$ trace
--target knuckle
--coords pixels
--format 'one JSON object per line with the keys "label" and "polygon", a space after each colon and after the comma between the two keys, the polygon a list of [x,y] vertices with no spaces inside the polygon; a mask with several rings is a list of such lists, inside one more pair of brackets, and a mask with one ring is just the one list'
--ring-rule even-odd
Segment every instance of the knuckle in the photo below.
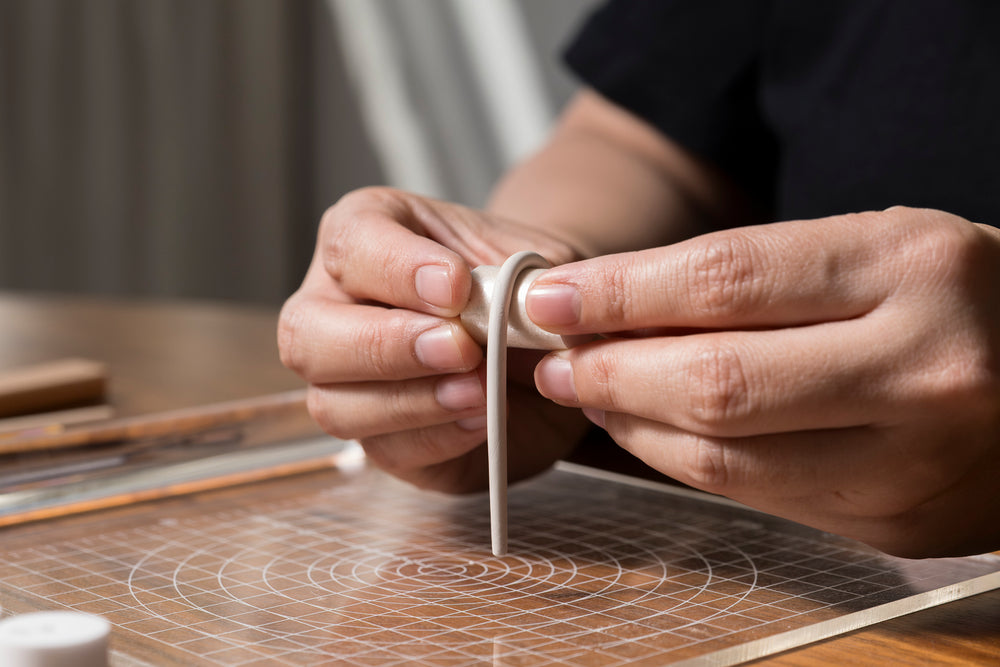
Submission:
{"label": "knuckle", "polygon": [[737,230],[704,237],[686,257],[686,294],[692,311],[711,319],[723,316],[741,315],[758,308],[763,297],[761,276],[766,274],[757,267],[761,264],[756,246],[744,235]]}
{"label": "knuckle", "polygon": [[364,376],[372,378],[387,378],[395,376],[396,372],[394,361],[395,357],[395,341],[398,339],[389,332],[394,328],[379,320],[373,319],[359,324],[354,334],[354,343],[351,347],[352,351],[348,354],[354,354]]}
{"label": "knuckle", "polygon": [[352,191],[341,197],[339,201],[324,212],[320,222],[320,255],[328,273],[336,280],[341,280],[344,268],[352,252],[358,245],[360,231],[372,221],[400,208],[403,195],[394,189],[382,186],[371,186]]}
{"label": "knuckle", "polygon": [[352,244],[352,239],[355,239],[359,218],[354,215],[345,215],[335,206],[327,210],[322,219],[320,237],[321,241],[320,254],[323,265],[330,276],[335,280],[342,280],[344,267]]}
{"label": "knuckle", "polygon": [[602,305],[604,309],[604,318],[611,328],[625,328],[630,320],[631,300],[634,293],[630,270],[628,264],[614,260],[603,267],[603,271],[598,284],[602,285]]}
{"label": "knuckle", "polygon": [[968,277],[966,273],[980,264],[978,235],[971,225],[954,224],[935,225],[923,233],[914,249],[915,261],[926,269],[932,282],[943,285],[951,285],[964,283]]}
{"label": "knuckle", "polygon": [[399,430],[416,427],[423,423],[426,413],[426,396],[419,388],[414,389],[413,385],[403,382],[389,382],[382,385],[382,392],[379,398],[380,404],[378,411],[382,425],[377,427],[380,431],[393,430]]}
{"label": "knuckle", "polygon": [[689,413],[699,431],[709,434],[723,433],[727,425],[750,414],[752,407],[749,397],[749,383],[739,354],[728,345],[717,343],[708,346],[692,356],[688,372],[688,381],[690,402]]}
{"label": "knuckle", "polygon": [[303,358],[301,338],[307,316],[307,310],[298,298],[293,296],[284,304],[279,317],[277,331],[277,341],[280,361],[286,367],[301,376],[306,375],[307,365]]}
{"label": "knuckle", "polygon": [[982,287],[990,282],[985,276],[995,270],[997,258],[977,225],[952,214],[936,210],[893,207],[883,213],[894,235],[895,251],[900,255],[903,269],[899,275],[898,289],[919,292],[922,298],[932,298],[954,316],[948,329],[929,337],[926,330],[914,331],[913,349],[924,351],[917,359],[917,371],[911,375],[909,387],[915,395],[938,402],[944,399],[967,414],[978,409],[992,415],[998,411],[1000,392],[1000,364],[997,353],[998,343],[991,324],[974,302],[992,298]]}
{"label": "knuckle", "polygon": [[349,217],[363,211],[379,208],[395,208],[405,197],[404,193],[391,187],[374,185],[358,188],[343,195],[330,210],[344,213]]}
{"label": "knuckle", "polygon": [[976,331],[969,331],[963,336],[957,336],[934,355],[937,360],[933,367],[923,369],[921,373],[922,379],[931,386],[924,386],[924,392],[931,394],[934,401],[944,398],[967,414],[982,413],[988,417],[1000,416],[1000,370],[997,366],[996,354],[988,340],[979,340]]}
{"label": "knuckle", "polygon": [[313,386],[308,389],[306,397],[306,407],[311,418],[327,433],[337,438],[344,439],[351,439],[354,435],[347,430],[341,420],[337,419],[324,391],[320,388]]}
{"label": "knuckle", "polygon": [[992,263],[978,227],[963,219],[942,211],[901,207],[894,207],[882,213],[883,223],[897,243],[896,251],[901,254],[904,264],[910,271],[903,273],[916,284],[934,288],[949,285],[963,284],[971,278],[969,273],[986,263]]}
{"label": "knuckle", "polygon": [[696,444],[687,468],[688,481],[694,487],[712,493],[719,493],[725,491],[729,485],[730,471],[730,465],[727,447],[716,441],[701,439]]}
{"label": "knuckle", "polygon": [[618,366],[612,353],[604,346],[599,346],[586,356],[586,370],[581,374],[586,376],[590,389],[586,398],[588,403],[594,403],[606,408],[612,408],[619,405],[618,399]]}

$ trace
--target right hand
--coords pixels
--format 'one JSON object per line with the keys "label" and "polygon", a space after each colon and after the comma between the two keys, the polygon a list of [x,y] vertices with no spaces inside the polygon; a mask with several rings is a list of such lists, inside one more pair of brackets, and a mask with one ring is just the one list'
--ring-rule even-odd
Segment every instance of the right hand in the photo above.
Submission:
{"label": "right hand", "polygon": [[[315,255],[301,287],[284,305],[279,323],[278,340],[282,362],[309,382],[308,401],[310,413],[326,431],[340,438],[358,440],[374,464],[417,486],[452,492],[476,491],[486,485],[484,377],[481,348],[465,331],[457,318],[469,298],[472,268],[481,264],[498,264],[514,252],[534,249],[555,265],[580,258],[569,244],[530,228],[464,207],[387,188],[367,188],[348,194],[322,216]],[[539,472],[567,453],[587,427],[577,411],[557,406],[537,394],[532,381],[533,362],[542,356],[512,351],[510,367],[510,433],[509,472],[515,480]]]}

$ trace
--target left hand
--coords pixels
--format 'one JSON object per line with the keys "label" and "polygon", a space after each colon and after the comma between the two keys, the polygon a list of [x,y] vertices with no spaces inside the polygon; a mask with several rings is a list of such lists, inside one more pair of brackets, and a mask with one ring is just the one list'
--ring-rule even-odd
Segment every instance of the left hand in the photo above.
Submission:
{"label": "left hand", "polygon": [[977,553],[1000,548],[1000,258],[1000,231],[938,211],[895,208],[885,211],[733,229],[642,252],[612,255],[553,268],[533,285],[527,311],[537,324],[562,334],[632,332],[547,356],[536,369],[536,385],[544,395],[563,405],[581,407],[623,447],[674,479],[780,516],[860,540],[891,553],[913,557]]}
{"label": "left hand", "polygon": [[[384,187],[369,187],[349,193],[327,211],[321,223],[313,262],[299,290],[284,304],[277,337],[282,361],[310,384],[307,402],[311,414],[330,435],[360,441],[371,463],[417,486],[452,492],[477,491],[487,485],[485,409],[481,350],[456,318],[468,301],[471,268],[482,263],[498,263],[517,250],[534,249],[556,264],[579,256],[567,242],[528,226],[484,212]],[[524,446],[511,448],[508,468],[512,481],[542,471],[564,455],[589,425],[577,411],[564,409],[538,396],[530,376],[540,354],[528,359],[516,351],[509,356],[510,438]]]}

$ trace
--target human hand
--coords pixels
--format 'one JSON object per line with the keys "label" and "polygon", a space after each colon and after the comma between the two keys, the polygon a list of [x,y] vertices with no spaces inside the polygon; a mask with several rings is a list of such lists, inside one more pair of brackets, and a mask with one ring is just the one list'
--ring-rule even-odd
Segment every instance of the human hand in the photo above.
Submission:
{"label": "human hand", "polygon": [[[418,486],[454,491],[474,490],[486,484],[486,458],[480,446],[485,436],[485,400],[480,369],[482,351],[456,320],[471,291],[470,267],[498,263],[518,250],[532,249],[555,264],[576,258],[569,245],[525,227],[470,209],[386,188],[368,188],[349,194],[326,212],[321,223],[316,252],[301,288],[285,303],[279,323],[279,347],[283,363],[309,382],[308,401],[310,412],[325,430],[338,437],[359,440],[373,463]],[[513,354],[509,378],[524,378],[523,386],[511,388],[511,414],[509,468],[512,477],[524,477],[550,465],[569,448],[586,420],[539,397],[531,381],[531,371],[540,354],[527,364]]]}
{"label": "human hand", "polygon": [[551,269],[534,283],[527,302],[528,313],[537,324],[562,334],[633,332],[547,356],[535,371],[541,393],[566,406],[581,407],[623,447],[678,481],[817,528],[856,538],[892,554],[916,557],[977,553],[1000,548],[1000,377],[1000,232],[938,211],[893,208],[886,211],[734,229],[647,251],[607,256]]}

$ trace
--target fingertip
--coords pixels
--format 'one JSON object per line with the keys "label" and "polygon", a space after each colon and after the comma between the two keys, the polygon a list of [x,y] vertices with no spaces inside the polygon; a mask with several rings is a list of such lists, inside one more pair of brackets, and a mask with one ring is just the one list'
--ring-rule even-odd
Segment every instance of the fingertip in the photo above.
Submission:
{"label": "fingertip", "polygon": [[395,192],[363,191],[339,204],[324,217],[319,242],[322,265],[329,277],[353,300],[366,300],[450,318],[458,314],[467,301],[471,280],[467,263],[460,254],[427,234],[412,210],[414,204],[407,195]]}
{"label": "fingertip", "polygon": [[482,357],[482,350],[468,335],[462,327],[454,322],[446,322],[421,332],[415,340],[413,351],[418,361],[427,368],[436,372],[465,372],[473,370],[480,364]]}
{"label": "fingertip", "polygon": [[536,387],[542,395],[556,402],[564,404],[575,404],[578,400],[572,364],[569,360],[560,355],[556,354],[545,357],[536,367],[534,375]]}
{"label": "fingertip", "polygon": [[583,408],[582,411],[585,417],[594,424],[599,427],[606,430],[606,411],[587,407],[589,408]]}
{"label": "fingertip", "polygon": [[467,418],[460,419],[455,422],[458,427],[466,431],[475,432],[485,431],[487,427],[487,419],[486,415],[480,415]]}
{"label": "fingertip", "polygon": [[445,317],[456,317],[462,310],[468,301],[471,288],[470,269],[461,262],[442,262],[440,263],[427,263],[418,267],[413,278],[414,290],[418,299],[422,302],[425,312]]}
{"label": "fingertip", "polygon": [[485,409],[486,399],[485,392],[477,374],[464,374],[447,376],[441,379],[436,383],[434,391],[435,398],[439,406],[450,412],[457,413],[475,409]]}
{"label": "fingertip", "polygon": [[530,319],[536,324],[544,328],[553,328],[570,327],[579,323],[582,309],[582,296],[575,285],[563,283],[549,283],[540,285],[532,285],[529,289],[525,303],[525,309]]}
{"label": "fingertip", "polygon": [[447,312],[454,310],[457,306],[454,285],[453,272],[450,266],[435,264],[428,264],[420,267],[416,272],[414,282],[417,295],[424,303],[432,309]]}

